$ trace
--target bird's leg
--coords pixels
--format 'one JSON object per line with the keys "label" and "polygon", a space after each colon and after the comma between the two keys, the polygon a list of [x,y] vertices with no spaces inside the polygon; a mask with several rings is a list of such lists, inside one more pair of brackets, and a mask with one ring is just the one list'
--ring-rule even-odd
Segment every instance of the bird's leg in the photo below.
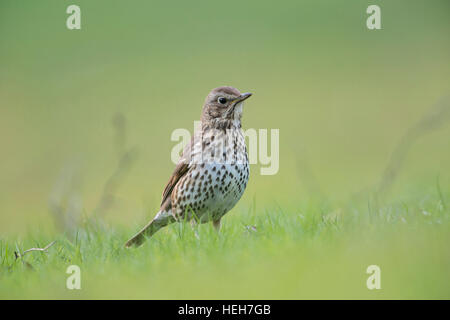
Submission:
{"label": "bird's leg", "polygon": [[221,223],[221,219],[219,218],[218,220],[214,220],[212,223],[216,231],[218,232],[220,231]]}

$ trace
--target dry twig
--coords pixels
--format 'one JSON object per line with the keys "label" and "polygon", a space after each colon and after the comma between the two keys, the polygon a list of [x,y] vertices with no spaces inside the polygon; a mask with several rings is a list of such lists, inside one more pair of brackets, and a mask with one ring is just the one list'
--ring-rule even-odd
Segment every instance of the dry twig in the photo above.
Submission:
{"label": "dry twig", "polygon": [[55,244],[56,240],[54,241],[53,241],[45,247],[43,248],[31,248],[26,250],[22,253],[20,253],[20,250],[18,250],[14,252],[16,259],[21,258],[26,254],[30,252],[37,251],[43,252],[47,252],[48,249]]}

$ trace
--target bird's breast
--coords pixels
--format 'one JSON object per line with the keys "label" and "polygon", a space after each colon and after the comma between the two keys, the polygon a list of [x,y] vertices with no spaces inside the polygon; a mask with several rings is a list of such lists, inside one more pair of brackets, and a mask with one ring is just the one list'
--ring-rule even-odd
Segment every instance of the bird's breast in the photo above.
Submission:
{"label": "bird's breast", "polygon": [[241,197],[246,187],[249,176],[249,166],[244,137],[241,130],[233,130],[229,133],[211,131],[203,133],[202,138],[194,142],[193,149],[193,156],[190,163],[190,171],[185,179],[187,181],[180,184],[178,194],[183,195],[180,202],[181,206],[181,211],[188,207],[193,209],[200,217],[202,221],[210,219],[205,213],[212,215],[212,219],[219,218],[231,209]]}

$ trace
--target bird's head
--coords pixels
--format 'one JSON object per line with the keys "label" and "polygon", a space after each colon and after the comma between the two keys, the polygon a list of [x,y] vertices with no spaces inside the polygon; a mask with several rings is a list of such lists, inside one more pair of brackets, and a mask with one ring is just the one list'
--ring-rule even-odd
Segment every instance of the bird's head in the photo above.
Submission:
{"label": "bird's head", "polygon": [[240,91],[235,88],[226,86],[213,89],[207,96],[203,107],[201,121],[202,119],[202,124],[215,128],[220,129],[230,128],[234,126],[240,128],[241,124],[240,120],[242,115],[243,102],[253,94],[249,93],[245,93],[241,94]]}

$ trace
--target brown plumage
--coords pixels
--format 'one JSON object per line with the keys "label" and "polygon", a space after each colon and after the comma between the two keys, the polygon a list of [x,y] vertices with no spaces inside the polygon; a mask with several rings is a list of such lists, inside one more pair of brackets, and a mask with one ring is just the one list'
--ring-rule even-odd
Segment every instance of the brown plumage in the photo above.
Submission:
{"label": "brown plumage", "polygon": [[139,232],[124,245],[128,247],[141,245],[147,237],[151,236],[161,228],[176,221],[189,220],[194,219],[195,222],[202,223],[212,221],[215,228],[220,229],[220,220],[237,202],[243,194],[249,178],[249,168],[248,157],[244,138],[241,127],[241,119],[243,103],[252,94],[248,93],[241,94],[237,89],[230,87],[219,87],[211,91],[205,100],[201,117],[201,129],[193,137],[189,145],[187,145],[163,192],[160,210],[152,220]]}

